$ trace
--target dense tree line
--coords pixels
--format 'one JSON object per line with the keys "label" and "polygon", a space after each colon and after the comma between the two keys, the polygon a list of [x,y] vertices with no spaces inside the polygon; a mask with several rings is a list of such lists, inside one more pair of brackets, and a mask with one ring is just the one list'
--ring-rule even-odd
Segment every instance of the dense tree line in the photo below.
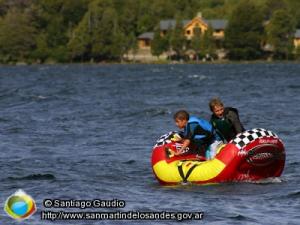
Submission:
{"label": "dense tree line", "polygon": [[[295,17],[291,16],[293,10],[289,9],[288,1],[280,0],[266,0],[265,5],[261,7],[253,1],[248,0],[244,0],[239,2],[231,14],[228,26],[225,32],[225,46],[229,53],[228,57],[235,60],[242,59],[248,60],[257,59],[264,57],[270,57],[277,59],[291,59],[295,54],[296,50],[293,43],[295,32],[296,32],[297,22]],[[269,49],[263,49],[268,45],[269,45]]]}
{"label": "dense tree line", "polygon": [[272,53],[274,58],[290,58],[299,55],[299,50],[293,49],[292,39],[296,27],[300,27],[300,1],[295,0],[163,0],[37,0],[0,0],[0,63],[21,62],[59,62],[114,61],[122,60],[123,55],[131,49],[137,49],[136,37],[143,32],[155,31],[154,38],[153,54],[158,55],[171,49],[179,55],[183,54],[183,49],[192,48],[199,54],[212,54],[216,48],[215,44],[211,41],[212,31],[194,38],[187,44],[179,24],[163,38],[159,36],[157,25],[160,20],[173,18],[179,21],[183,19],[192,19],[200,10],[204,18],[211,19],[227,19],[229,23],[226,32],[226,39],[223,46],[229,51],[228,56],[233,59],[254,59],[263,57],[262,43],[270,43],[273,49]]}

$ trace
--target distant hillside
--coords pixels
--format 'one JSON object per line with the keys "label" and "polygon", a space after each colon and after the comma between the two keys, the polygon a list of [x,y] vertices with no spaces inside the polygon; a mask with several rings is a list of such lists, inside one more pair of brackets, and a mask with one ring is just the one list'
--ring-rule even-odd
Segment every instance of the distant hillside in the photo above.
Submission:
{"label": "distant hillside", "polygon": [[[136,37],[145,32],[154,30],[160,20],[178,18],[191,19],[200,11],[205,19],[230,19],[233,10],[241,0],[135,0],[22,0],[0,0],[0,62],[4,63],[20,61],[37,62],[53,61],[55,62],[117,60],[127,51],[136,47]],[[297,26],[300,27],[300,0],[245,0],[256,4],[265,16],[265,20],[269,20],[274,10],[286,8],[293,17]]]}

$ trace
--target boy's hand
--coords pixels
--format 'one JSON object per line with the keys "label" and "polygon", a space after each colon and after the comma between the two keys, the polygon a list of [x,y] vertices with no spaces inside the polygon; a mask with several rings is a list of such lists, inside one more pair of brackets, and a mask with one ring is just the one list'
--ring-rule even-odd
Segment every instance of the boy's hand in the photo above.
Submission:
{"label": "boy's hand", "polygon": [[189,146],[190,142],[190,140],[189,139],[185,139],[183,142],[183,144],[180,150],[175,153],[175,155],[180,155],[186,152],[186,148]]}
{"label": "boy's hand", "polygon": [[181,148],[180,150],[174,153],[174,155],[180,155],[184,153],[185,151],[185,149]]}

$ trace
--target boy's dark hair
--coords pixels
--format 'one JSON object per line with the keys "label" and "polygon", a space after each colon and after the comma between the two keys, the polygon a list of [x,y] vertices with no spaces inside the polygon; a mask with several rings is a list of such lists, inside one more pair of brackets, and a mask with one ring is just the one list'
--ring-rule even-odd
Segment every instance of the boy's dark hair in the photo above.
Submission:
{"label": "boy's dark hair", "polygon": [[176,119],[183,120],[189,120],[189,113],[187,111],[183,110],[180,110],[176,112],[173,117],[175,121]]}

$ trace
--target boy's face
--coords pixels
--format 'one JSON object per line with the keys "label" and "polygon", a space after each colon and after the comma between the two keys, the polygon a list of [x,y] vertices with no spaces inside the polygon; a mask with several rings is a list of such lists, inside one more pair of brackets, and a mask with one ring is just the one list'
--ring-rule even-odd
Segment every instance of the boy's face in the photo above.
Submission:
{"label": "boy's face", "polygon": [[184,119],[183,120],[179,119],[175,119],[176,126],[180,129],[183,129],[186,125],[188,121]]}
{"label": "boy's face", "polygon": [[219,118],[222,118],[224,113],[224,107],[222,106],[217,105],[213,107],[213,112],[215,115],[216,116]]}

